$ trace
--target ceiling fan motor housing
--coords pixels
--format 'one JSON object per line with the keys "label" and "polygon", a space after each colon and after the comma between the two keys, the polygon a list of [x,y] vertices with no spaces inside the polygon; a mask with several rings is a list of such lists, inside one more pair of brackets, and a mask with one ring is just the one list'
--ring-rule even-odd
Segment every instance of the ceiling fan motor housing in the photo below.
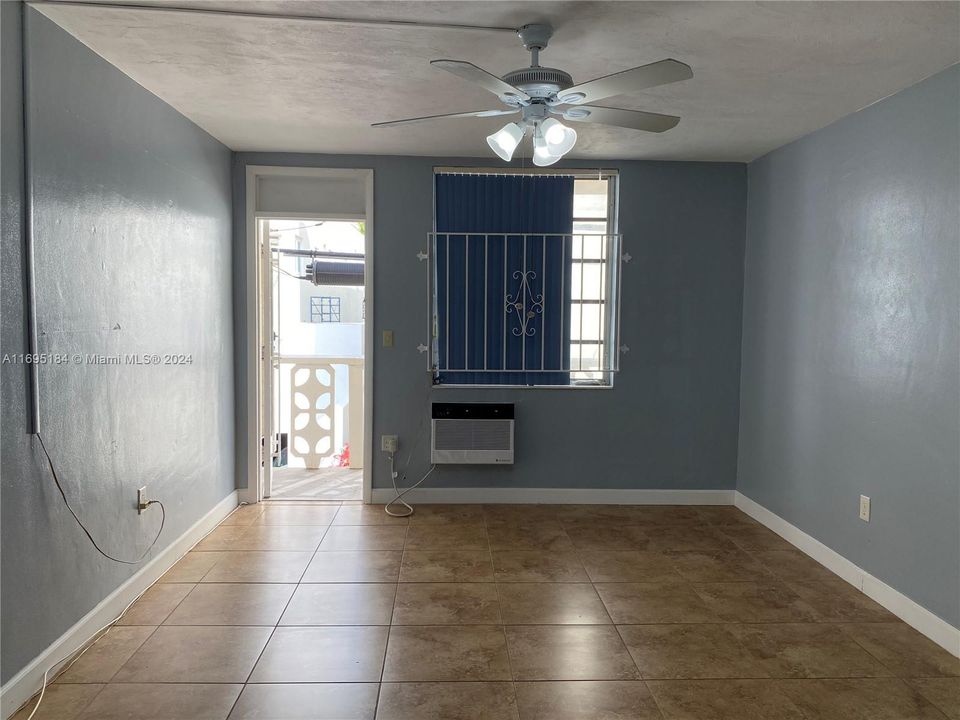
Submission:
{"label": "ceiling fan motor housing", "polygon": [[529,67],[512,71],[501,77],[505,82],[524,91],[532,98],[548,98],[560,91],[573,86],[573,80],[569,73],[559,69],[544,67]]}

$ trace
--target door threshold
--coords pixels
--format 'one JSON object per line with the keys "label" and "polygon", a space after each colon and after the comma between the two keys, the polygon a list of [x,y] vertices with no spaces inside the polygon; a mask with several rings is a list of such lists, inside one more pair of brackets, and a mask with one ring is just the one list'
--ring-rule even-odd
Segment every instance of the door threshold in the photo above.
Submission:
{"label": "door threshold", "polygon": [[269,504],[286,505],[326,505],[337,506],[345,504],[360,503],[362,501],[344,500],[316,499],[278,498],[264,498],[261,502]]}

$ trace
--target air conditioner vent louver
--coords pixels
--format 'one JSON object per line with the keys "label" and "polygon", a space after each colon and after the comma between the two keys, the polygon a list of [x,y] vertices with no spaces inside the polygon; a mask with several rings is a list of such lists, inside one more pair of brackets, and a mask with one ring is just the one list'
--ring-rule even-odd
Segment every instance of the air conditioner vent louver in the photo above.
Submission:
{"label": "air conditioner vent louver", "polygon": [[511,427],[508,421],[462,420],[437,420],[435,427],[435,447],[439,450],[465,450],[496,451],[503,450],[510,447],[511,439]]}
{"label": "air conditioner vent louver", "polygon": [[513,464],[513,440],[514,420],[513,405],[488,403],[466,403],[462,404],[434,403],[432,415],[432,440],[431,455],[433,464]]}

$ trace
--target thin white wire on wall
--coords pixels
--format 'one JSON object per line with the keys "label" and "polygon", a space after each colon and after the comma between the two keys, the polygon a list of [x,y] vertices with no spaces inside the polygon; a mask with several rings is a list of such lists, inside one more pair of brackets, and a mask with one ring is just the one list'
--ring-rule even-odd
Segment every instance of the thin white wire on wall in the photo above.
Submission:
{"label": "thin white wire on wall", "polygon": [[[400,473],[395,466],[395,453],[388,453],[391,479],[392,485],[396,496],[384,506],[385,513],[393,517],[408,517],[414,513],[414,507],[403,499],[409,492],[418,487],[438,468],[433,464],[418,482],[402,491],[398,487],[398,477]],[[409,469],[410,462],[416,449],[424,436],[426,424],[427,411],[432,403],[428,396],[426,406],[421,414],[421,419],[415,440],[410,446],[403,467]],[[395,505],[402,505],[406,511],[393,512],[390,508]],[[400,478],[401,483],[406,480],[406,471]]]}
{"label": "thin white wire on wall", "polygon": [[472,31],[485,31],[518,33],[518,28],[508,27],[393,19],[365,18],[358,18],[244,11],[165,5],[86,2],[74,2],[70,0],[35,0],[26,4],[37,7],[46,5],[76,8],[125,10],[189,14],[194,15],[221,16],[265,20],[276,20],[338,24],[441,29]]}
{"label": "thin white wire on wall", "polygon": [[146,507],[157,505],[161,508],[161,519],[159,527],[153,540],[147,548],[136,558],[130,560],[116,557],[105,551],[94,538],[91,532],[82,521],[68,500],[51,457],[46,448],[42,436],[38,431],[34,435],[38,440],[42,451],[48,464],[49,470],[61,497],[66,507],[97,552],[106,558],[114,562],[130,565],[136,565],[143,561],[147,555],[155,546],[164,528],[165,522],[165,507],[160,500],[150,500],[146,502]]}
{"label": "thin white wire on wall", "polygon": [[[414,507],[403,499],[403,497],[426,481],[437,468],[435,464],[431,466],[422,478],[417,482],[402,491],[398,490],[397,479],[398,472],[395,469],[394,454],[390,452],[389,456],[392,485],[396,495],[392,500],[385,504],[384,509],[385,513],[393,517],[407,517],[413,515],[414,511]],[[392,505],[400,505],[404,507],[406,511],[395,512],[390,509]],[[405,475],[401,478],[405,480]]]}
{"label": "thin white wire on wall", "polygon": [[[67,671],[114,625],[122,619],[133,605],[150,589],[160,581],[158,580],[151,584],[137,595],[114,619],[97,630],[84,642],[80,646],[51,664],[44,672],[41,689],[35,705],[26,720],[33,720],[44,698],[50,674],[63,663],[70,660],[68,664],[58,670],[58,675]],[[247,503],[240,503],[223,521],[203,535],[191,547],[178,557],[171,567],[182,559],[227,519]]]}

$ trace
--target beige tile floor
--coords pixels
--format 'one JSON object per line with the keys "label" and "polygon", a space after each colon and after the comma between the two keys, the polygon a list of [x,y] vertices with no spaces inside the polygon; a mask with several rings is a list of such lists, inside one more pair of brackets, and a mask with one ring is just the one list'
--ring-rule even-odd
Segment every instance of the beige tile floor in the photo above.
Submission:
{"label": "beige tile floor", "polygon": [[733,508],[642,506],[421,506],[409,521],[388,518],[377,506],[277,503],[241,508],[173,568],[99,642],[51,686],[36,720],[756,720],[960,720],[960,662],[775,535]]}

